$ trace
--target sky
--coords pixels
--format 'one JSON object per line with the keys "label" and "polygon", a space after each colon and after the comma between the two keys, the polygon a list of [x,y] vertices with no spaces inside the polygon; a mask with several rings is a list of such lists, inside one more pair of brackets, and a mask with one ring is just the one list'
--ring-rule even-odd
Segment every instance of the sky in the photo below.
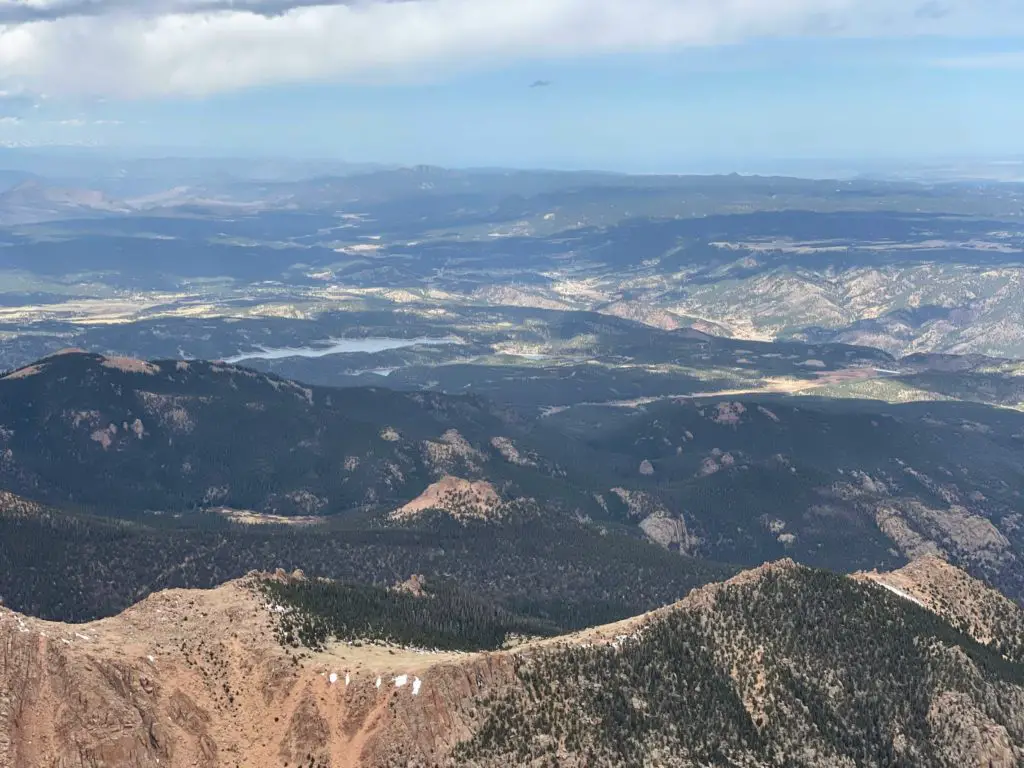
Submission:
{"label": "sky", "polygon": [[339,0],[0,0],[0,146],[85,145],[149,154],[153,152],[338,158],[358,162],[424,163],[454,166],[580,167],[646,172],[677,172],[710,165],[721,171],[771,159],[903,160],[1024,155],[1024,0]]}

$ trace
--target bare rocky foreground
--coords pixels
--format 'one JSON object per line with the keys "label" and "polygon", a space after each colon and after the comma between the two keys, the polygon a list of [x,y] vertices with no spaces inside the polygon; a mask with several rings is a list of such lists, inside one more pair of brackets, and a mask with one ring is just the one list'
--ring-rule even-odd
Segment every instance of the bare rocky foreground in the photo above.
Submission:
{"label": "bare rocky foreground", "polygon": [[0,665],[0,766],[221,766],[374,765],[398,755],[425,760],[433,750],[443,750],[460,732],[456,704],[503,669],[502,660],[340,644],[322,653],[304,653],[301,661],[278,645],[273,634],[273,607],[242,580],[211,590],[170,590],[152,596],[117,617],[83,625],[48,623],[5,611],[0,616],[0,642],[4,651]]}
{"label": "bare rocky foreground", "polygon": [[[607,647],[606,653],[620,653],[652,623],[677,611],[713,616],[716,598],[723,590],[754,587],[801,569],[789,560],[742,573],[728,582],[695,590],[680,603],[644,616],[560,638],[532,642],[508,651],[475,654],[439,653],[366,644],[333,643],[323,652],[283,649],[274,638],[275,618],[284,608],[268,603],[249,577],[211,590],[169,590],[152,596],[116,617],[82,625],[50,623],[0,609],[0,765],[5,768],[196,767],[447,765],[467,764],[452,755],[457,743],[474,737],[487,717],[482,703],[521,686],[515,664],[578,648]],[[906,600],[930,608],[985,643],[1021,611],[1016,605],[935,557],[928,557],[892,574],[861,574],[853,579],[875,581]],[[947,755],[965,760],[962,765],[1015,766],[1024,761],[1024,745],[1018,737],[1023,723],[999,724],[958,693],[936,696],[929,716]],[[762,706],[763,685],[744,690],[734,669],[737,691],[750,711]],[[1024,688],[1009,686],[1002,695],[1024,702]],[[563,753],[563,765],[586,765],[583,756]],[[827,758],[810,756],[805,765],[827,765]],[[877,600],[891,599],[879,588]],[[480,765],[499,764],[481,757]]]}

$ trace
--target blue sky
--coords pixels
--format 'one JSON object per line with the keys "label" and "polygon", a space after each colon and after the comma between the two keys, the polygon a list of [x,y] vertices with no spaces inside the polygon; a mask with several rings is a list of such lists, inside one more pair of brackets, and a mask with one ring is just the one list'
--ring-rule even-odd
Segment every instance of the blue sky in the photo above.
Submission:
{"label": "blue sky", "polygon": [[[637,171],[727,170],[771,159],[893,160],[1024,155],[1024,3],[1007,0],[950,0],[945,3],[896,0],[592,0],[589,6],[578,0],[522,0],[520,15],[494,0],[365,0],[352,4],[287,4],[242,11],[208,7],[217,0],[162,0],[145,13],[143,0],[130,13],[113,0],[90,4],[88,14],[76,11],[75,0],[31,0],[49,16],[24,20],[25,0],[0,0],[0,144],[97,144],[141,152],[173,150],[216,154],[337,157],[355,161],[600,168]],[[75,44],[89,63],[74,67]]]}

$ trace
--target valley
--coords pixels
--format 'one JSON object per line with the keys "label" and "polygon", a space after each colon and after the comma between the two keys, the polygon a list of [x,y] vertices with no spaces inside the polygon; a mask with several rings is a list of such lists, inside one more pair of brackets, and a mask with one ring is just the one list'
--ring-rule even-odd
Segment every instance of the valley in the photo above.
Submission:
{"label": "valley", "polygon": [[1024,240],[1019,184],[671,176],[379,168],[255,181],[243,175],[212,178],[184,165],[153,178],[19,179],[0,191],[0,646],[0,766],[169,766],[760,766],[1019,765],[1024,759],[1021,633],[1024,628]]}
{"label": "valley", "polygon": [[[874,181],[821,182],[777,177],[650,177],[538,172],[498,173],[411,168],[267,185],[240,181],[214,189],[183,184],[145,204],[87,206],[89,200],[107,200],[117,184],[106,179],[104,195],[57,193],[42,180],[0,194],[0,211],[12,210],[0,232],[4,257],[0,264],[0,366],[12,369],[67,347],[134,357],[240,361],[291,378],[324,385],[369,385],[383,375],[391,387],[476,392],[504,403],[510,394],[500,381],[529,381],[521,396],[542,407],[703,392],[753,389],[780,375],[804,381],[867,361],[891,373],[884,381],[829,381],[827,395],[898,402],[952,398],[1020,407],[1023,246],[1018,185],[917,184]],[[560,397],[544,379],[591,379],[584,390]],[[711,357],[697,346],[699,339],[715,349]],[[947,358],[960,358],[955,377]]]}

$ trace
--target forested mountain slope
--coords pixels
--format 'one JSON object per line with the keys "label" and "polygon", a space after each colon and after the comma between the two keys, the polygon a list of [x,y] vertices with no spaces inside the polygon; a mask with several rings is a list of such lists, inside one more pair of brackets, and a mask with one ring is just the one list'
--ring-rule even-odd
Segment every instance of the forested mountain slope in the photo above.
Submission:
{"label": "forested mountain slope", "polygon": [[[112,529],[162,553],[128,568],[137,590],[209,585],[282,562],[320,575],[349,578],[336,553],[352,548],[369,581],[397,579],[406,571],[470,574],[473,584],[498,584],[497,575],[479,576],[517,561],[523,573],[538,573],[533,565],[571,560],[528,589],[515,579],[513,588],[558,603],[556,585],[586,572],[603,584],[622,568],[646,575],[640,603],[628,600],[625,586],[604,588],[594,602],[614,601],[616,609],[590,617],[603,621],[679,597],[678,583],[660,564],[667,553],[750,566],[783,557],[838,571],[889,570],[928,553],[944,556],[1018,600],[1024,596],[1024,415],[1011,410],[953,401],[903,404],[776,395],[685,396],[613,406],[577,406],[535,417],[470,396],[373,388],[313,387],[221,362],[145,361],[72,352],[46,358],[0,378],[0,487],[69,514],[18,525],[87,529],[98,536],[97,549],[108,549]],[[93,616],[123,608],[132,597],[121,585],[110,603],[93,599],[82,614],[54,612],[54,617]],[[467,556],[456,566],[450,554],[460,548]],[[669,552],[639,546],[643,537]],[[105,517],[132,523],[113,528]]]}
{"label": "forested mountain slope", "polygon": [[116,614],[150,593],[172,587],[210,588],[254,570],[301,568],[311,575],[367,584],[388,585],[417,573],[442,582],[448,580],[501,608],[567,630],[619,619],[680,598],[694,587],[732,575],[737,568],[674,554],[637,537],[558,518],[534,516],[497,525],[479,521],[454,522],[445,514],[420,519],[414,526],[381,527],[367,524],[352,526],[332,522],[320,525],[248,524],[234,522],[216,513],[196,513],[174,516],[146,516],[141,520],[120,520],[54,509],[0,491],[0,596],[7,607],[51,620],[84,621]]}
{"label": "forested mountain slope", "polygon": [[[288,515],[320,515],[367,508],[392,509],[418,495],[432,482],[446,475],[489,478],[500,487],[509,482],[508,500],[526,492],[516,486],[558,480],[558,468],[527,459],[515,462],[502,455],[514,449],[517,429],[497,409],[477,399],[428,393],[401,393],[381,388],[335,389],[313,388],[236,366],[198,361],[145,361],[69,351],[16,370],[0,380],[0,486],[45,499],[96,506],[119,515],[146,510],[174,512],[189,508],[218,506]],[[570,494],[564,489],[546,496],[558,500]]]}
{"label": "forested mountain slope", "polygon": [[955,629],[913,602],[881,588],[783,562],[740,575],[726,585],[697,591],[683,603],[618,636],[613,644],[563,643],[556,652],[521,654],[514,665],[518,685],[483,701],[487,714],[481,727],[455,754],[475,765],[664,765],[891,766],[1018,765],[1024,756],[1024,666]]}

